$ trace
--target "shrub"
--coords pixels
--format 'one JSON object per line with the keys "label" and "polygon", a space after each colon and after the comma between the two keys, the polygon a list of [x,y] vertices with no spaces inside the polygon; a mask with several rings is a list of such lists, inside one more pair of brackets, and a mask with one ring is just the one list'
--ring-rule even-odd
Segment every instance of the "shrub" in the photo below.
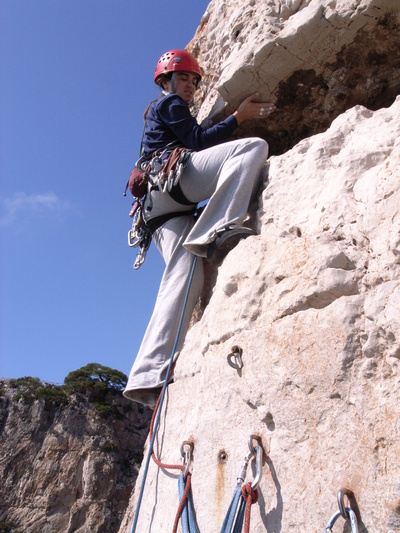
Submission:
{"label": "shrub", "polygon": [[52,386],[46,385],[48,386],[42,386],[37,389],[35,394],[36,398],[40,398],[43,399],[46,405],[52,405],[57,406],[66,404],[68,401],[68,395],[66,391],[63,387],[58,387]]}

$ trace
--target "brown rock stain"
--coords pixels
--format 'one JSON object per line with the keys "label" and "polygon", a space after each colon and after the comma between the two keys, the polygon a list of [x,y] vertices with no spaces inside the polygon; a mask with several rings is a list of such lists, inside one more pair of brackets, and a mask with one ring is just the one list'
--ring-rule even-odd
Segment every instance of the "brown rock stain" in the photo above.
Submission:
{"label": "brown rock stain", "polygon": [[225,486],[225,466],[224,462],[218,461],[216,471],[215,484],[214,493],[216,510],[215,508],[215,515],[218,519],[218,523],[223,521],[224,516],[225,512],[224,506]]}

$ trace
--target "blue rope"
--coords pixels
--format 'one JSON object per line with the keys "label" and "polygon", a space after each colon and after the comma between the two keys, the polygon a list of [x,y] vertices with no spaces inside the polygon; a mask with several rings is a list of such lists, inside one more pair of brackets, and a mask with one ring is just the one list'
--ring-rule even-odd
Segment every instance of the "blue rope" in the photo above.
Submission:
{"label": "blue rope", "polygon": [[241,533],[243,528],[246,506],[246,502],[242,495],[241,501],[240,499],[240,504],[235,524],[233,531],[233,533]]}
{"label": "blue rope", "polygon": [[[181,515],[181,519],[182,533],[199,533],[199,529],[196,520],[193,502],[192,497],[191,488],[190,490]],[[182,473],[178,481],[178,486],[179,498],[181,502],[184,493],[185,487],[185,481]]]}
{"label": "blue rope", "polygon": [[242,489],[240,483],[235,488],[232,499],[223,523],[220,533],[240,533],[242,528],[245,508],[245,504],[243,507],[244,500],[242,496]]}
{"label": "blue rope", "polygon": [[153,450],[161,415],[162,407],[169,378],[174,361],[174,357],[182,325],[188,299],[197,259],[197,256],[194,256],[184,302],[176,336],[170,359],[169,365],[167,371],[165,380],[162,391],[157,414],[154,425],[153,434],[150,444],[141,486],[137,505],[132,529],[132,533],[135,533],[138,521],[139,513],[141,505],[150,462]]}

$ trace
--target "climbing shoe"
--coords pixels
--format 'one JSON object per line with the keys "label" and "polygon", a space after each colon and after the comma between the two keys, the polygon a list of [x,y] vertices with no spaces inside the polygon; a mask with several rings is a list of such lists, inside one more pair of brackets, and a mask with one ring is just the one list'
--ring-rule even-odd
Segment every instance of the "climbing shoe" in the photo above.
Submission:
{"label": "climbing shoe", "polygon": [[239,241],[249,236],[258,234],[253,229],[245,227],[235,227],[237,228],[227,229],[220,233],[219,233],[217,237],[209,246],[207,254],[207,261],[214,265],[220,264],[228,253],[230,251],[239,243]]}

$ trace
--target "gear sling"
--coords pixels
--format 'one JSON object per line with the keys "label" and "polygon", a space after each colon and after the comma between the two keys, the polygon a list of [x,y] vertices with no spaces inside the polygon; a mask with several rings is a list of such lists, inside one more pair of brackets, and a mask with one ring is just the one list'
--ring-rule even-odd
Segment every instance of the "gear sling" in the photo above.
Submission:
{"label": "gear sling", "polygon": [[[155,151],[151,156],[143,155],[141,145],[141,155],[135,166],[125,187],[124,197],[128,188],[135,198],[129,215],[132,219],[132,227],[128,233],[128,246],[140,248],[133,266],[136,271],[143,264],[152,239],[152,234],[170,219],[179,216],[192,214],[198,215],[197,205],[187,199],[183,193],[179,183],[180,178],[192,151],[180,145],[177,146],[177,142],[172,142],[163,149]],[[193,210],[189,211],[168,213],[145,221],[143,217],[143,208],[147,193],[150,182],[150,191],[157,190],[168,194],[178,203],[182,205],[193,206]],[[164,163],[164,157],[168,153],[167,158]]]}

